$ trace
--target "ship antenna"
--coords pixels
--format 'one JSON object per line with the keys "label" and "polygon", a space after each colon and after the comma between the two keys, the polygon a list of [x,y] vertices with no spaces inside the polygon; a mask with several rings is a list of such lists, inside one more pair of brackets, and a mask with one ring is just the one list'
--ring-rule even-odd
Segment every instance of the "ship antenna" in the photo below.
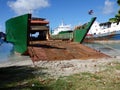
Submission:
{"label": "ship antenna", "polygon": [[61,25],[63,26],[64,24],[63,18],[62,21]]}
{"label": "ship antenna", "polygon": [[32,9],[29,9],[29,14],[33,13],[32,12]]}

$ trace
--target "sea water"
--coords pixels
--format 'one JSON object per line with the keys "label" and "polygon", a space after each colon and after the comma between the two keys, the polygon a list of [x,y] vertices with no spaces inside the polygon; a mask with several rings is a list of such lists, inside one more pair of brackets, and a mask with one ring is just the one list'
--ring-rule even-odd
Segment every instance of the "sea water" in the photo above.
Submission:
{"label": "sea water", "polygon": [[17,61],[15,62],[25,60],[30,60],[30,57],[28,56],[24,56],[18,55],[14,53],[14,45],[12,43],[2,42],[0,45],[0,63],[9,62],[13,62]]}
{"label": "sea water", "polygon": [[13,47],[14,46],[10,43],[2,42],[0,45],[0,62],[6,61],[10,60],[8,59],[13,56],[13,50],[14,52]]}
{"label": "sea water", "polygon": [[120,57],[120,42],[116,43],[117,42],[112,42],[108,43],[105,42],[101,43],[85,43],[83,44],[94,49],[96,49],[96,50],[108,55],[112,57]]}

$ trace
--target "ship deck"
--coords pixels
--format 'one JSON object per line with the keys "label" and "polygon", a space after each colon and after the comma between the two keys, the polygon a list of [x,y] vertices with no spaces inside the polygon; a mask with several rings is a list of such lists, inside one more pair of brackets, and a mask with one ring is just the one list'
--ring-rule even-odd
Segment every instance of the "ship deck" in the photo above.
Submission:
{"label": "ship deck", "polygon": [[52,40],[50,41],[34,41],[30,42],[30,46],[28,48],[28,52],[33,62],[34,61],[38,61],[45,60],[49,61],[64,60],[78,59],[82,60],[95,59],[102,58],[111,57],[109,56],[108,56],[100,52],[90,48],[81,44],[73,42],[67,41],[56,40]]}

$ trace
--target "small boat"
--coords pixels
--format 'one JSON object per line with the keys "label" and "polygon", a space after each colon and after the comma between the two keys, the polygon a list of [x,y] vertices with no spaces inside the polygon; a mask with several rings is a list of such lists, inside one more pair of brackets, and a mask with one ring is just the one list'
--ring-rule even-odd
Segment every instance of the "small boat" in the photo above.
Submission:
{"label": "small boat", "polygon": [[93,41],[98,40],[96,41],[104,40],[108,40],[106,41],[111,40],[120,40],[120,22],[118,23],[104,22],[106,23],[98,23],[97,21],[95,22],[94,23],[88,33],[86,37],[85,41]]}
{"label": "small boat", "polygon": [[6,34],[2,32],[0,32],[0,40],[1,38],[4,42],[5,40]]}

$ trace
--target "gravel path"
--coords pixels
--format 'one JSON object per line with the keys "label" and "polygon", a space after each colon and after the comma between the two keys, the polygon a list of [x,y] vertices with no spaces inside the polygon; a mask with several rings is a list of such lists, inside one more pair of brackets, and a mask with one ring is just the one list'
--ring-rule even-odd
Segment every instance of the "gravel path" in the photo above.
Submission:
{"label": "gravel path", "polygon": [[117,58],[107,58],[97,59],[81,60],[74,59],[70,60],[54,61],[41,61],[33,63],[35,64],[34,66],[32,61],[31,59],[27,57],[27,59],[25,56],[26,60],[25,59],[23,60],[10,61],[8,62],[0,63],[0,67],[4,67],[17,66],[24,66],[37,67],[41,67],[46,69],[42,69],[41,71],[41,69],[36,72],[33,73],[37,73],[36,74],[41,72],[42,73],[47,73],[47,75],[49,75],[51,77],[57,77],[55,78],[62,76],[66,76],[77,73],[84,72],[89,72],[93,73],[98,72],[102,70],[103,70],[107,69],[104,67],[107,65],[112,65],[113,62],[120,62],[120,58],[119,57]]}
{"label": "gravel path", "polygon": [[77,73],[84,72],[90,72],[92,73],[99,72],[106,69],[106,67],[105,69],[106,65],[112,65],[113,62],[120,62],[120,59],[110,58],[104,58],[102,59],[98,59],[82,60],[71,60],[67,61],[69,60],[61,61],[41,61],[36,63],[36,66],[39,67],[48,68],[43,70],[42,71],[42,72],[47,73],[54,77],[65,76],[66,76]]}

